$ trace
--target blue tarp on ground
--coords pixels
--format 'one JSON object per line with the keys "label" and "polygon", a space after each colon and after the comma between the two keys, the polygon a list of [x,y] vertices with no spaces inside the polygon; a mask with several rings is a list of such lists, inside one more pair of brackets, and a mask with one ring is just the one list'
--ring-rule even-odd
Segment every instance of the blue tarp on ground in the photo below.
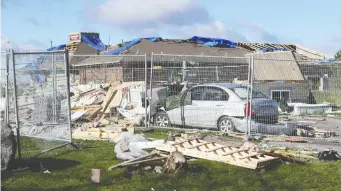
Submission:
{"label": "blue tarp on ground", "polygon": [[102,51],[107,49],[106,45],[104,45],[100,39],[94,36],[86,35],[83,34],[81,37],[82,42],[86,43],[89,46],[99,51]]}
{"label": "blue tarp on ground", "polygon": [[237,44],[231,41],[225,39],[215,38],[202,37],[198,36],[193,36],[190,40],[200,44],[203,44],[205,46],[212,47],[217,46],[222,47],[233,48],[237,48]]}

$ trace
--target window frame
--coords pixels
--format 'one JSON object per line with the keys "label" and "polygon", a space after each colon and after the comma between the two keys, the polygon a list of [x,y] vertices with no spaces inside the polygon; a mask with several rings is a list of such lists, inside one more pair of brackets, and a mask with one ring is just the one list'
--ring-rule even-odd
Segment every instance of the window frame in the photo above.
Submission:
{"label": "window frame", "polygon": [[[191,101],[203,101],[203,96],[205,92],[205,88],[204,90],[205,86],[197,86],[199,87],[195,87],[190,90],[191,96]],[[204,89],[201,95],[200,99],[193,99],[194,92],[193,94],[193,92],[198,89],[202,89],[200,88]]]}
{"label": "window frame", "polygon": [[[230,97],[230,95],[223,89],[219,87],[209,86],[205,87],[205,89],[203,99],[202,101],[229,101]],[[205,99],[208,87],[209,88],[210,88],[218,90],[222,92],[222,94],[228,95],[227,96],[227,100],[207,100]]]}
{"label": "window frame", "polygon": [[288,92],[289,94],[288,102],[290,103],[292,99],[291,96],[291,90],[271,90],[271,99],[274,100],[273,95],[274,92],[280,92],[280,101],[282,98],[282,92]]}

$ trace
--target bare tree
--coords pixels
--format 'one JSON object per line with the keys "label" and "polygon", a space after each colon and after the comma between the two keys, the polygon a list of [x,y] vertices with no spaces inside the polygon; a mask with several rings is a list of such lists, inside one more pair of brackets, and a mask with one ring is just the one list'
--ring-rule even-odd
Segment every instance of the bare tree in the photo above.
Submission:
{"label": "bare tree", "polygon": [[340,60],[341,62],[341,50],[339,50],[335,55],[335,59],[338,60]]}

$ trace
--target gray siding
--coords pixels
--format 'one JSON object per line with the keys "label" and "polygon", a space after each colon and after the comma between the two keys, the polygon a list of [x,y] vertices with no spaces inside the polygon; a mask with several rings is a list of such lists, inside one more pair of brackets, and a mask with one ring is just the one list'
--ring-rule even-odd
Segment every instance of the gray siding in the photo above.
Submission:
{"label": "gray siding", "polygon": [[263,82],[261,83],[256,83],[254,84],[254,88],[258,90],[268,97],[271,98],[271,91],[274,90],[290,90],[291,100],[293,102],[298,102],[309,103],[309,92],[310,92],[308,83],[306,82],[298,83],[296,84],[292,83],[292,84],[276,82],[272,83],[267,82]]}

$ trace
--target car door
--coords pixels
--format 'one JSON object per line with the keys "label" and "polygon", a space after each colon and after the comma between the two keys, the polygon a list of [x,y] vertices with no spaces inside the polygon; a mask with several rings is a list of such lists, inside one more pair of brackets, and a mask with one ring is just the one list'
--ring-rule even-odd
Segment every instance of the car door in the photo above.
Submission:
{"label": "car door", "polygon": [[205,87],[199,86],[200,87],[195,87],[191,89],[189,93],[190,93],[191,98],[190,102],[187,102],[187,104],[185,99],[185,101],[183,109],[183,116],[182,121],[184,121],[186,125],[191,126],[198,126],[198,124],[200,120],[198,117],[198,109],[200,106],[202,99],[203,101],[204,90],[205,92]]}
{"label": "car door", "polygon": [[229,109],[229,105],[228,102],[229,98],[229,94],[221,88],[217,87],[211,87],[207,86],[209,87],[205,87],[205,89],[203,97],[199,104],[197,112],[198,118],[198,125],[199,127],[208,128],[213,128],[217,126],[217,119],[224,114],[224,110]]}
{"label": "car door", "polygon": [[176,102],[177,107],[171,109],[167,111],[167,113],[172,123],[173,124],[178,125],[195,126],[198,124],[197,121],[197,109],[198,101],[202,98],[204,89],[200,87],[195,87],[191,89],[184,93],[184,95],[179,95],[179,97],[177,97],[175,102]]}

